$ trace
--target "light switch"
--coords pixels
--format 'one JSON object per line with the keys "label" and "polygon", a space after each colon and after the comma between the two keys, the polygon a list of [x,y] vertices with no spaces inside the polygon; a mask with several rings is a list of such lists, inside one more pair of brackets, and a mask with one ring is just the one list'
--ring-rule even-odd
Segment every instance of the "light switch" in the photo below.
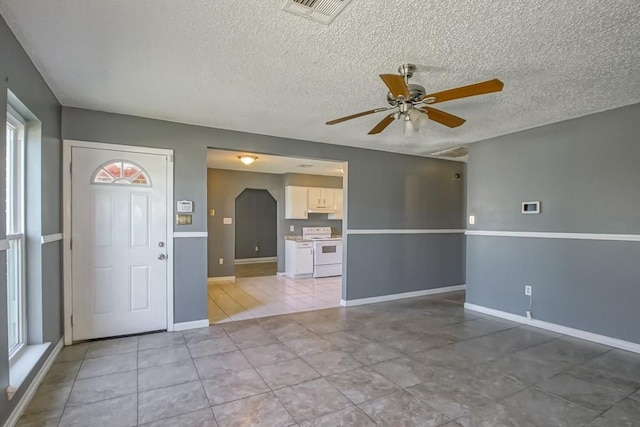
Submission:
{"label": "light switch", "polygon": [[474,225],[475,223],[475,217],[474,215],[470,215],[469,218],[469,224]]}
{"label": "light switch", "polygon": [[210,212],[210,216],[215,216],[215,209],[211,209]]}
{"label": "light switch", "polygon": [[232,224],[232,218],[223,218],[223,224]]}

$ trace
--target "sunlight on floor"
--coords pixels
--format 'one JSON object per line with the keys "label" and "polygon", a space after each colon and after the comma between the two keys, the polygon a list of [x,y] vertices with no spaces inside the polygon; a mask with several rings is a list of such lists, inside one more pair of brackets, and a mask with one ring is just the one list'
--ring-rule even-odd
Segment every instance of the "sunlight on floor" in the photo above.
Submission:
{"label": "sunlight on floor", "polygon": [[269,316],[339,306],[341,297],[342,276],[316,279],[292,279],[285,277],[270,276],[266,277],[237,278],[235,283],[230,281],[218,282],[208,282],[208,308],[209,320],[211,324]]}

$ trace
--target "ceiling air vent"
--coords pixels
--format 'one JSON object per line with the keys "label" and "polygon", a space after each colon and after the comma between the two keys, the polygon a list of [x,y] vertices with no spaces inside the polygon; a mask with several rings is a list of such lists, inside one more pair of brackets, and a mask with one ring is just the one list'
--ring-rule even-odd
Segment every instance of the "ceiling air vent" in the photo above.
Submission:
{"label": "ceiling air vent", "polygon": [[455,147],[435,152],[430,155],[432,156],[440,157],[455,158],[462,157],[468,155],[468,147]]}
{"label": "ceiling air vent", "polygon": [[331,23],[336,16],[352,1],[350,0],[285,0],[282,9],[298,15],[303,16],[315,21],[325,24]]}

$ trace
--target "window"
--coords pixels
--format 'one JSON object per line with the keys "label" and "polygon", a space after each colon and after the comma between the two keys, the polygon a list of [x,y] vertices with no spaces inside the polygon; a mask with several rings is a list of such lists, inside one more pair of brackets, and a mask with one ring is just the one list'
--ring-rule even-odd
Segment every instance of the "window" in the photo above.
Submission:
{"label": "window", "polygon": [[26,329],[24,263],[25,240],[24,191],[24,156],[25,122],[21,117],[8,107],[6,128],[6,238],[8,242],[7,257],[7,284],[8,346],[10,359],[19,352],[25,344],[26,338]]}
{"label": "window", "polygon": [[111,161],[98,168],[93,174],[91,183],[96,184],[134,185],[150,186],[150,181],[145,171],[139,166],[131,162],[117,160],[119,161]]}

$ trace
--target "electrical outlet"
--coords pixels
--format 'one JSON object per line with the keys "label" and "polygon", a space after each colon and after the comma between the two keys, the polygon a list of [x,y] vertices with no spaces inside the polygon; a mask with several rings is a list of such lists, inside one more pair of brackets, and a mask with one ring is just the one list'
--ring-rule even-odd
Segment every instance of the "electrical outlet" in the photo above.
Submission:
{"label": "electrical outlet", "polygon": [[224,259],[223,258],[219,258],[219,263],[221,266],[224,262]]}
{"label": "electrical outlet", "polygon": [[525,285],[525,295],[527,296],[531,296],[532,294],[532,286],[528,285]]}
{"label": "electrical outlet", "polygon": [[294,232],[295,231],[295,227],[294,225],[290,225],[290,232]]}

